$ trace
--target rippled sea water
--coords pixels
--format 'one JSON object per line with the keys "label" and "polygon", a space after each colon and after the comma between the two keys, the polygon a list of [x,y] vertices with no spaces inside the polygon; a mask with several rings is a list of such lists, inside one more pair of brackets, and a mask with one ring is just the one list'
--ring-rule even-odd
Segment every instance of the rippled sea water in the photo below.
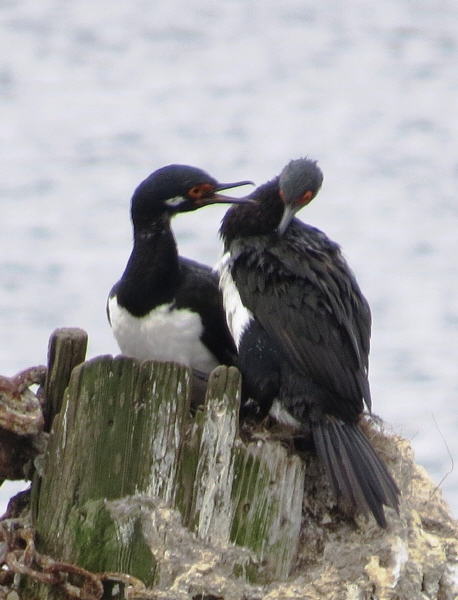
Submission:
{"label": "rippled sea water", "polygon": [[[396,431],[412,440],[418,459],[441,486],[456,515],[458,507],[458,468],[447,475],[458,458],[458,269],[457,265],[458,175],[458,5],[455,0],[389,0],[376,4],[358,0],[318,3],[307,0],[229,0],[225,2],[172,0],[161,3],[137,0],[126,3],[109,1],[5,0],[0,5],[0,107],[1,111],[0,244],[0,373],[9,375],[25,367],[45,362],[48,336],[56,326],[81,326],[90,333],[89,356],[118,352],[105,318],[105,295],[123,270],[132,243],[128,204],[134,187],[151,171],[170,162],[194,164],[225,180],[252,178],[259,184],[277,174],[288,160],[305,154],[318,159],[325,175],[324,189],[300,217],[323,230],[341,244],[373,309],[371,372],[374,409]],[[174,226],[181,253],[212,265],[221,253],[217,230],[224,209],[214,207],[177,218]],[[13,485],[0,488],[0,499],[4,506]]]}

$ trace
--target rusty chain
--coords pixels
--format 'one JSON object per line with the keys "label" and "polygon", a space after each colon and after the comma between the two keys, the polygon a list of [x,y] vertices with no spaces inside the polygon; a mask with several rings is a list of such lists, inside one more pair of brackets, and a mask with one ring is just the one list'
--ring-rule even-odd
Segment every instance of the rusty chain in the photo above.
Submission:
{"label": "rusty chain", "polygon": [[103,582],[109,581],[121,583],[126,585],[126,598],[154,598],[152,592],[147,590],[142,581],[130,575],[122,573],[94,573],[73,564],[56,560],[37,551],[34,540],[34,530],[23,518],[0,520],[0,585],[8,586],[12,585],[16,575],[23,575],[34,581],[58,588],[68,599],[91,600],[100,600],[104,592]]}
{"label": "rusty chain", "polygon": [[47,371],[45,366],[40,365],[23,370],[12,377],[8,377],[0,375],[0,427],[12,433],[22,436],[37,436],[43,429],[44,421],[40,393],[34,394],[29,389],[30,385],[38,384],[43,387]]}

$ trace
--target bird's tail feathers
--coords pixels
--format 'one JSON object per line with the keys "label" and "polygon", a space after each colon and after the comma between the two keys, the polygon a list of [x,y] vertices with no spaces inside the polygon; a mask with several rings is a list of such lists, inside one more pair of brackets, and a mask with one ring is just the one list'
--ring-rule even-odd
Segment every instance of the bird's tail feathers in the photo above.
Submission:
{"label": "bird's tail feathers", "polygon": [[367,438],[357,424],[343,422],[329,415],[316,421],[312,427],[314,441],[318,455],[323,462],[332,488],[337,498],[341,498],[364,513],[372,512],[377,522],[381,527],[385,528],[387,524],[383,506],[389,506],[399,512],[399,489],[384,463],[378,456]]}

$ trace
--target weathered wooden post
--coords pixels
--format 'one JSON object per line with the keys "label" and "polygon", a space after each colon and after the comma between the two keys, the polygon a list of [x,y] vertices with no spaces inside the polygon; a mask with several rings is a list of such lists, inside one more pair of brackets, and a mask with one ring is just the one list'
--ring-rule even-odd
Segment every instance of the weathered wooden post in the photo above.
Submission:
{"label": "weathered wooden post", "polygon": [[113,359],[107,356],[88,361],[74,370],[60,411],[53,424],[36,512],[35,522],[41,551],[97,572],[106,571],[126,572],[139,577],[148,585],[153,583],[155,575],[155,559],[142,537],[137,520],[120,529],[110,513],[108,501],[143,494],[170,504],[174,498],[179,455],[189,407],[187,403],[189,380],[189,371],[177,365],[144,363],[121,357]]}
{"label": "weathered wooden post", "polygon": [[[211,599],[235,600],[282,599],[306,600],[372,598],[382,600],[419,598],[445,600],[457,598],[458,529],[434,485],[414,462],[408,443],[366,424],[368,434],[395,474],[403,494],[400,517],[391,513],[388,530],[382,530],[371,520],[346,518],[336,505],[317,460],[312,454],[300,457],[267,435],[246,443],[238,433],[240,377],[236,368],[219,367],[210,375],[204,404],[191,415],[192,373],[181,365],[138,361],[122,357],[101,356],[78,365],[84,355],[85,337],[72,332],[73,342],[65,341],[65,330],[60,330],[50,347],[51,364],[46,385],[55,415],[45,456],[32,485],[32,527],[28,516],[2,521],[0,528],[4,574],[22,574],[23,599],[58,600],[69,597],[87,600],[116,599],[194,600]],[[65,373],[63,381],[51,373]]]}
{"label": "weathered wooden post", "polygon": [[79,328],[59,328],[53,332],[50,338],[48,348],[48,370],[45,385],[45,396],[46,400],[45,409],[46,430],[49,430],[54,417],[60,410],[62,404],[64,393],[69,381],[73,368],[84,361],[86,354],[88,338],[87,333],[83,330]]}
{"label": "weathered wooden post", "polygon": [[[158,506],[178,510],[182,526],[186,527],[205,543],[244,546],[253,553],[243,555],[236,569],[250,579],[262,581],[287,577],[293,564],[300,532],[304,466],[298,457],[290,457],[279,444],[265,443],[243,444],[238,435],[240,376],[235,368],[218,367],[210,377],[205,403],[193,418],[190,413],[191,371],[173,363],[141,362],[124,357],[104,356],[81,364],[74,369],[62,400],[57,391],[53,396],[53,408],[60,409],[53,423],[38,493],[34,492],[34,517],[39,551],[95,572],[123,572],[141,579],[147,587],[163,579],[160,557],[154,555],[144,533],[144,518],[153,520]],[[60,347],[74,353],[74,344],[60,341]],[[129,505],[142,506],[128,517]],[[40,598],[47,598],[47,591],[42,588]]]}

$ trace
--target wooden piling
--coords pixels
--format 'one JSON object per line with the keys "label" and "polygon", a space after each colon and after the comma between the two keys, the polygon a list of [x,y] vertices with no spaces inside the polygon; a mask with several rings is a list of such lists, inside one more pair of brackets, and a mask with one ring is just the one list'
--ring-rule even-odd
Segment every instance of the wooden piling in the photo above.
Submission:
{"label": "wooden piling", "polygon": [[[327,485],[323,471],[313,454],[298,456],[267,432],[252,433],[251,443],[241,440],[238,430],[240,375],[235,368],[218,367],[210,376],[203,405],[199,407],[205,382],[201,377],[196,395],[195,374],[176,364],[142,362],[122,357],[101,356],[83,363],[86,336],[78,334],[79,345],[66,340],[65,330],[59,330],[50,344],[49,395],[54,407],[48,414],[54,417],[45,456],[41,456],[42,443],[49,437],[41,431],[30,436],[35,472],[29,513],[23,493],[0,523],[0,541],[3,549],[0,596],[53,600],[76,598],[87,600],[198,600],[214,598],[230,600],[345,598],[368,597],[410,599],[424,593],[433,600],[456,598],[457,528],[435,484],[415,465],[409,443],[367,425],[372,442],[394,472],[403,494],[400,518],[391,510],[388,529],[379,529],[373,519],[351,518],[340,511]],[[31,380],[19,375],[20,390]]]}
{"label": "wooden piling", "polygon": [[88,338],[87,334],[84,330],[77,328],[59,328],[54,331],[50,338],[48,348],[48,370],[45,385],[45,395],[46,399],[45,410],[45,429],[49,431],[54,416],[60,411],[64,392],[68,384],[72,371],[76,366],[84,361],[86,353]]}
{"label": "wooden piling", "polygon": [[89,570],[126,572],[141,578],[147,584],[152,584],[155,572],[154,558],[138,531],[138,522],[118,527],[107,509],[107,501],[142,493],[167,502],[173,501],[178,460],[185,419],[188,413],[187,396],[190,373],[179,365],[144,363],[122,357],[114,358],[107,356],[86,362],[73,371],[61,411],[54,420],[36,513],[36,526],[42,552],[79,565]]}
{"label": "wooden piling", "polygon": [[[157,554],[144,530],[147,517],[150,530],[157,506],[178,510],[180,523],[203,542],[221,546],[237,544],[251,550],[250,569],[238,566],[246,579],[261,581],[286,578],[293,566],[300,528],[304,470],[302,462],[275,442],[244,444],[238,436],[238,414],[240,398],[240,373],[233,367],[218,367],[210,377],[204,406],[191,417],[190,406],[192,372],[187,368],[171,363],[142,362],[124,357],[101,356],[75,367],[64,395],[56,384],[51,394],[53,409],[58,411],[52,426],[41,483],[37,488],[33,517],[40,552],[78,565],[93,572],[123,572],[139,578],[149,587],[160,581],[163,558]],[[65,372],[73,361],[64,354],[74,352],[74,340],[66,340],[63,332],[50,348],[51,363],[58,355]],[[51,598],[45,586],[41,586],[37,598]],[[130,504],[141,505],[141,510],[128,511]]]}

